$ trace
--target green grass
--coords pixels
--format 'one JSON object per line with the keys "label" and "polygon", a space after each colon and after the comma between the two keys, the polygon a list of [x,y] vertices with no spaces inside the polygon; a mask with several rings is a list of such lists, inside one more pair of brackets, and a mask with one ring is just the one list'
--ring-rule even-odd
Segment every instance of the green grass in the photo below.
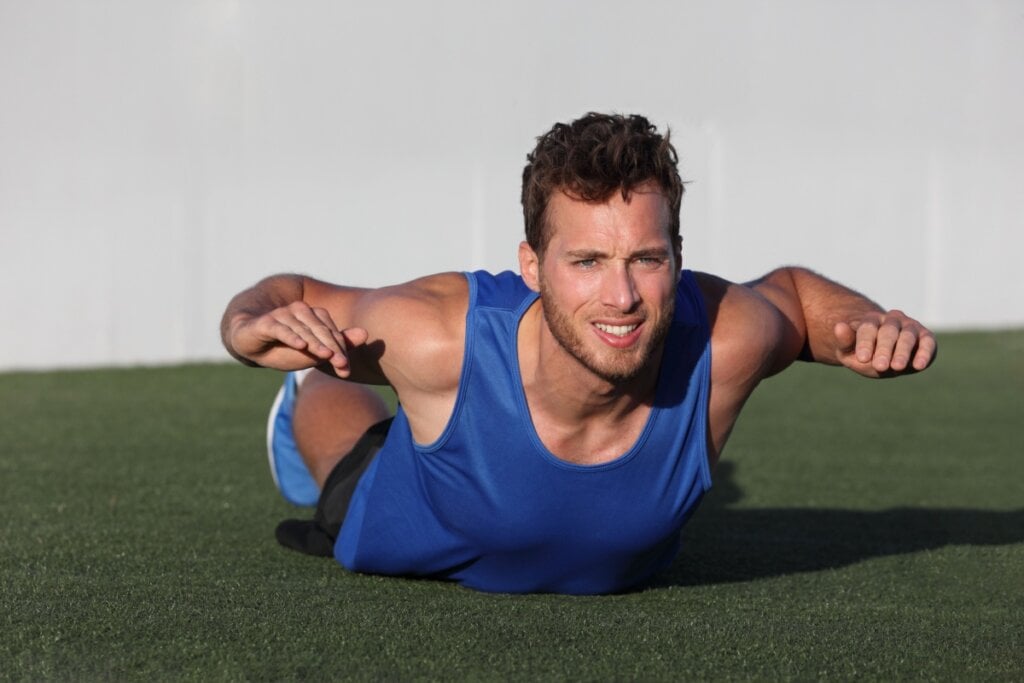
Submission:
{"label": "green grass", "polygon": [[715,487],[685,533],[684,553],[672,568],[644,591],[605,597],[483,595],[449,584],[349,574],[333,563],[279,549],[271,535],[277,520],[295,513],[273,491],[263,452],[263,422],[278,376],[228,365],[0,375],[0,579],[0,680],[585,679],[858,679],[1021,680],[1024,676],[1024,332],[943,335],[938,365],[923,376],[875,383],[836,370],[801,365],[765,383],[747,407],[715,479]]}

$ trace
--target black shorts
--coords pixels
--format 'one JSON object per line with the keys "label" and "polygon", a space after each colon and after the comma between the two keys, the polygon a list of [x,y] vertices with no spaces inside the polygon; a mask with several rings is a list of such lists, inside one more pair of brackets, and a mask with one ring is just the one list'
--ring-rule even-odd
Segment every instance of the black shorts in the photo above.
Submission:
{"label": "black shorts", "polygon": [[281,545],[306,554],[328,557],[333,555],[334,544],[346,516],[353,495],[362,476],[382,448],[394,418],[392,417],[372,425],[349,452],[334,468],[326,479],[318,501],[313,520],[283,520],[277,527],[275,535]]}
{"label": "black shorts", "polygon": [[344,521],[351,499],[362,476],[382,448],[394,418],[390,417],[371,426],[364,434],[348,454],[338,463],[327,477],[320,495],[314,520],[335,537]]}

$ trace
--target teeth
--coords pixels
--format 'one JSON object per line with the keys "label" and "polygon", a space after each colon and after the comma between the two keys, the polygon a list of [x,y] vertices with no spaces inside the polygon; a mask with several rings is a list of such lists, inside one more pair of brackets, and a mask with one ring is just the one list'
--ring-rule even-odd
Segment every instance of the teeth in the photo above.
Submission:
{"label": "teeth", "polygon": [[610,325],[599,323],[595,323],[595,326],[600,330],[606,333],[621,337],[635,330],[638,326],[637,324],[627,325]]}

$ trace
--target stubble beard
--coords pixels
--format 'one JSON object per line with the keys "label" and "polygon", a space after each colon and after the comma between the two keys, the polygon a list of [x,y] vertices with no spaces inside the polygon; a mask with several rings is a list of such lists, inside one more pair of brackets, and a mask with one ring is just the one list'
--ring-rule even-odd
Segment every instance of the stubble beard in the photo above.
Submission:
{"label": "stubble beard", "polygon": [[[654,353],[663,344],[671,325],[674,311],[674,292],[669,296],[654,327],[641,347],[627,350],[620,350],[609,347],[607,360],[598,358],[584,343],[580,333],[574,326],[571,317],[553,303],[545,285],[540,282],[540,298],[545,321],[554,339],[565,351],[589,371],[601,379],[612,384],[624,384],[636,378],[650,366]],[[644,321],[645,325],[649,324],[649,316]]]}

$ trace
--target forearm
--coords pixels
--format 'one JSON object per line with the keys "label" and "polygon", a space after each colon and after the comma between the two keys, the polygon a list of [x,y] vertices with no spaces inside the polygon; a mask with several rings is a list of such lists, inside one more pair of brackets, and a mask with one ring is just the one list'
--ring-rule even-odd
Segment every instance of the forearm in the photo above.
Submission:
{"label": "forearm", "polygon": [[898,310],[887,311],[864,295],[804,268],[787,267],[774,271],[752,285],[788,319],[794,339],[789,339],[785,345],[790,357],[847,367],[860,374],[871,377],[886,377],[925,369],[934,359],[937,348],[934,335],[920,323]]}
{"label": "forearm", "polygon": [[799,302],[805,328],[805,342],[799,359],[837,365],[841,363],[838,357],[838,343],[835,333],[837,323],[861,319],[870,314],[885,314],[884,308],[858,292],[805,268],[789,267],[782,269],[792,284],[794,294]]}
{"label": "forearm", "polygon": [[796,267],[779,268],[748,284],[773,304],[787,321],[785,338],[780,343],[781,365],[787,365],[795,359],[837,364],[833,330],[837,322],[869,312],[880,312],[878,305],[856,292],[807,269]]}

